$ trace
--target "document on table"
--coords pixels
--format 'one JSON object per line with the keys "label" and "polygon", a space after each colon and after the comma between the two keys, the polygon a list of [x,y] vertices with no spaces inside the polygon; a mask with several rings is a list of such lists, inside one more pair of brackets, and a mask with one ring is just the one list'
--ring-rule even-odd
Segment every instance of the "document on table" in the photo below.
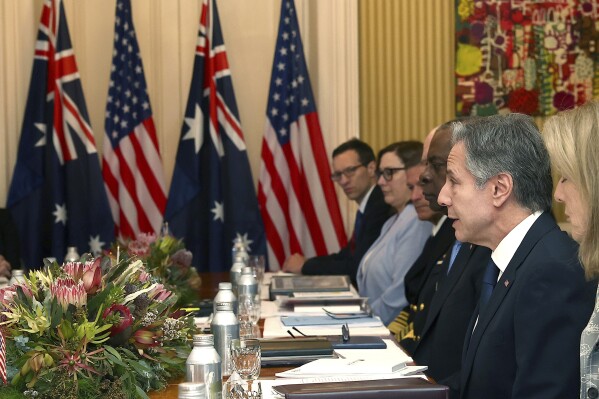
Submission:
{"label": "document on table", "polygon": [[[270,317],[265,319],[263,337],[268,338],[289,337],[288,331],[291,327],[285,327],[281,322],[280,317]],[[340,324],[333,326],[303,326],[299,329],[305,334],[315,336],[339,336],[341,332]],[[350,336],[362,336],[366,335],[370,336],[374,335],[383,336],[389,335],[389,330],[381,324],[379,327],[350,326]]]}

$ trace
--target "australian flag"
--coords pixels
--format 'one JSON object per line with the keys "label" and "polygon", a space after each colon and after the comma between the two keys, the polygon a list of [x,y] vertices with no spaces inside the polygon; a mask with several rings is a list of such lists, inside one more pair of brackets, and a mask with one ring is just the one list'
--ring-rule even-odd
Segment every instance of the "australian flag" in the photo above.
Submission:
{"label": "australian flag", "polygon": [[235,238],[240,237],[249,247],[251,253],[266,255],[265,238],[238,112],[216,4],[213,0],[203,0],[192,81],[166,211],[166,219],[174,236],[183,238],[188,249],[193,252],[195,265],[201,271],[225,271],[231,268],[231,249]]}
{"label": "australian flag", "polygon": [[54,257],[61,263],[68,246],[76,246],[80,252],[99,252],[113,240],[114,228],[100,169],[100,164],[82,90],[63,5],[61,0],[45,0],[35,49],[34,62],[16,163],[8,197],[7,205],[18,228],[22,259],[26,268],[36,268],[41,266],[43,257]]}

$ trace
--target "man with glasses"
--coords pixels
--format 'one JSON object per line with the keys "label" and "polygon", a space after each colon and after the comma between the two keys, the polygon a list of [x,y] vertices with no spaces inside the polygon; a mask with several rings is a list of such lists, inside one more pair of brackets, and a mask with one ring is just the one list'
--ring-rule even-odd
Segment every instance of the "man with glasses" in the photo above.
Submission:
{"label": "man with glasses", "polygon": [[357,139],[352,139],[337,147],[333,152],[333,172],[331,177],[343,190],[346,196],[357,203],[359,207],[356,217],[353,234],[348,244],[337,253],[305,259],[301,254],[293,254],[284,262],[283,271],[312,275],[349,275],[352,281],[356,286],[356,276],[359,264],[364,254],[379,235],[382,226],[392,214],[392,209],[385,202],[381,190],[376,184],[376,167],[374,153],[371,147],[364,142]]}

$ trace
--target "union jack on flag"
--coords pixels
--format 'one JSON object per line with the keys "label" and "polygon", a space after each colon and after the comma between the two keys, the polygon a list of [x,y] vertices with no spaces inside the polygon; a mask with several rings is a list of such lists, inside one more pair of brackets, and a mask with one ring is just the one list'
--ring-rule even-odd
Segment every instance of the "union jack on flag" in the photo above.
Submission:
{"label": "union jack on flag", "polygon": [[162,225],[164,211],[166,204],[166,192],[161,158],[146,85],[141,57],[133,24],[130,0],[117,0],[116,5],[114,49],[105,119],[105,134],[103,160],[103,175],[109,198],[112,214],[117,230],[117,235],[122,238],[135,238],[140,233],[158,233]]}
{"label": "union jack on flag", "polygon": [[231,268],[231,248],[237,236],[250,246],[251,253],[266,254],[265,239],[236,102],[216,4],[213,0],[203,0],[199,32],[193,74],[168,202],[166,216],[174,236],[183,237],[187,248],[194,254],[194,263],[200,271],[225,271]]}
{"label": "union jack on flag", "polygon": [[99,160],[82,90],[63,5],[61,0],[45,0],[36,43],[33,68],[16,163],[9,192],[7,204],[19,232],[22,259],[26,268],[35,268],[41,266],[43,257],[54,257],[61,263],[68,246],[76,246],[80,252],[100,252],[104,246],[113,241],[113,224],[101,175]]}

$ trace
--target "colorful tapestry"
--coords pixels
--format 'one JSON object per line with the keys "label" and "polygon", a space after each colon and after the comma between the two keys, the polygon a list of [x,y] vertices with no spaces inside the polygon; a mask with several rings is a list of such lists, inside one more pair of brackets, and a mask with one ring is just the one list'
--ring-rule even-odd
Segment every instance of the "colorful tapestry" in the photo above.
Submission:
{"label": "colorful tapestry", "polygon": [[558,111],[575,107],[599,95],[599,56],[597,50],[599,46],[599,0],[456,0],[456,116],[477,115],[481,116],[509,112],[519,112],[531,115],[552,115]]}

